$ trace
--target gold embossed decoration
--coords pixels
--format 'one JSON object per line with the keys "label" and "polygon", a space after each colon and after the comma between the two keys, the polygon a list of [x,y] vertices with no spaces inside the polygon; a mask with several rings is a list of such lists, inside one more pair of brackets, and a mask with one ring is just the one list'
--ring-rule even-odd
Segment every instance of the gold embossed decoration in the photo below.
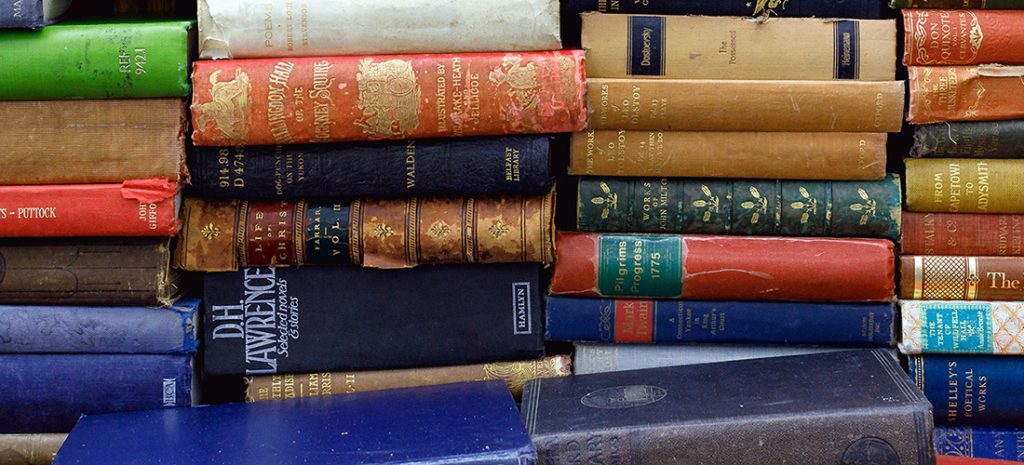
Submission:
{"label": "gold embossed decoration", "polygon": [[421,90],[411,61],[397,59],[376,63],[370,57],[359,62],[359,71],[356,76],[359,89],[358,108],[363,111],[363,118],[355,123],[362,128],[364,133],[373,136],[383,137],[402,136],[417,128],[419,121]]}
{"label": "gold embossed decoration", "polygon": [[386,224],[382,223],[378,223],[373,230],[372,234],[380,240],[382,241],[390,237],[395,234],[394,229]]}
{"label": "gold embossed decoration", "polygon": [[494,221],[488,230],[491,235],[496,239],[500,239],[504,235],[508,234],[511,229],[509,225],[499,219]]}
{"label": "gold embossed decoration", "polygon": [[601,214],[601,219],[608,219],[612,210],[618,208],[618,194],[613,192],[610,188],[608,184],[604,182],[600,182],[599,184],[602,190],[606,194],[603,196],[596,196],[591,199],[591,203],[595,205],[603,206]]}
{"label": "gold embossed decoration", "polygon": [[[779,14],[774,10],[779,9],[784,9],[789,0],[757,0],[753,15],[760,15],[769,16],[773,14]],[[751,6],[748,2],[747,7]]]}
{"label": "gold embossed decoration", "polygon": [[871,199],[868,193],[862,188],[858,188],[857,193],[864,202],[862,203],[858,202],[854,203],[849,206],[850,210],[861,213],[861,216],[859,222],[860,225],[866,225],[870,217],[876,216],[877,210],[877,202],[873,199]]}
{"label": "gold embossed decoration", "polygon": [[[981,79],[975,79],[976,84],[975,93],[976,100],[965,112],[965,117],[970,118],[976,118],[979,113],[979,108],[987,91]],[[977,71],[972,69],[972,77],[977,77]]]}
{"label": "gold embossed decoration", "polygon": [[794,201],[790,203],[790,208],[802,211],[800,219],[800,224],[805,224],[809,221],[810,217],[816,215],[818,210],[818,200],[810,195],[806,188],[802,186],[798,189],[803,200]]}
{"label": "gold embossed decoration", "polygon": [[215,71],[209,76],[211,101],[205,103],[201,103],[196,106],[197,124],[200,130],[207,131],[211,122],[215,123],[217,129],[223,136],[212,138],[226,143],[241,144],[247,141],[249,128],[249,112],[251,86],[248,75],[240,69],[236,68],[234,79],[223,82],[217,82],[222,70]]}
{"label": "gold embossed decoration", "polygon": [[768,214],[769,203],[769,199],[763,197],[757,188],[752,185],[749,190],[755,200],[743,202],[741,205],[742,208],[748,210],[754,210],[750,219],[750,224],[757,224],[759,221],[761,216]]}
{"label": "gold embossed decoration", "polygon": [[710,221],[713,215],[719,213],[720,209],[720,200],[719,196],[714,195],[708,186],[701,184],[701,191],[705,198],[696,200],[692,202],[692,206],[701,209],[705,208],[707,209],[702,216],[702,222],[706,223]]}
{"label": "gold embossed decoration", "polygon": [[[529,127],[534,118],[526,116],[536,113],[538,109],[540,84],[537,65],[531,62],[524,63],[523,59],[520,55],[510,54],[504,57],[500,66],[492,70],[489,74],[489,80],[499,88],[508,87],[507,91],[511,101],[511,105],[502,107],[503,114],[502,118],[506,121],[517,121]],[[528,131],[533,128],[527,127]]]}
{"label": "gold embossed decoration", "polygon": [[915,299],[956,300],[973,300],[976,296],[977,286],[979,282],[977,258],[968,257],[937,256],[927,256],[921,258],[920,262],[915,263],[915,274],[919,282],[915,284],[915,291],[921,295],[915,295]]}
{"label": "gold embossed decoration", "polygon": [[209,223],[201,229],[201,235],[208,240],[212,240],[220,235],[221,231],[219,227],[212,223]]}
{"label": "gold embossed decoration", "polygon": [[429,229],[429,234],[436,239],[440,240],[446,238],[450,235],[452,230],[451,226],[442,220],[438,220],[431,225]]}

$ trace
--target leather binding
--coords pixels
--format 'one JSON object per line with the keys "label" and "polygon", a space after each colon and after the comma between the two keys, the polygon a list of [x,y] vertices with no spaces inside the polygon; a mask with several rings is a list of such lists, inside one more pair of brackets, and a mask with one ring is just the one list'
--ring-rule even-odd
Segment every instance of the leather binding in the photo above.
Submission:
{"label": "leather binding", "polygon": [[419,196],[493,195],[542,195],[549,191],[553,183],[550,140],[543,136],[508,136],[495,138],[431,139],[390,142],[272,146],[190,147],[188,161],[191,183],[186,193],[208,199],[291,200],[313,197],[364,197],[385,198]]}
{"label": "leather binding", "polygon": [[1024,256],[1024,215],[971,214],[963,213],[929,213],[903,212],[901,250],[903,254],[920,255],[987,256]]}
{"label": "leather binding", "polygon": [[473,381],[482,381],[496,379],[505,381],[514,396],[521,396],[524,383],[531,379],[546,377],[568,376],[573,373],[569,356],[560,355],[536,360],[488,363],[484,364],[371,371],[269,375],[246,377],[246,401],[250,402],[351,393]]}
{"label": "leather binding", "polygon": [[998,10],[984,10],[964,9],[963,2],[957,8],[937,11],[927,9],[902,11],[904,30],[904,53],[902,61],[904,65],[971,65],[997,63],[1005,65],[1024,64],[1024,49],[1016,45],[1024,43],[1024,20],[1018,12]]}
{"label": "leather binding", "polygon": [[78,238],[70,240],[30,239],[7,239],[0,242],[0,304],[52,305],[135,305],[166,306],[175,302],[182,293],[183,282],[181,274],[172,268],[170,263],[171,249],[168,239],[144,238],[131,238],[101,239]]}
{"label": "leather binding", "polygon": [[876,237],[894,240],[899,237],[902,197],[900,177],[892,173],[884,181],[798,181],[585,177],[579,179],[577,193],[577,229],[583,231],[622,232],[639,232],[844,237]]}
{"label": "leather binding", "polygon": [[[558,232],[556,240],[557,257],[550,287],[551,294],[586,297],[649,298],[710,300],[856,302],[861,301],[890,302],[894,297],[895,272],[893,243],[880,239],[826,239],[802,238]],[[835,263],[842,263],[841,272]]]}
{"label": "leather binding", "polygon": [[922,124],[957,121],[988,121],[1024,119],[1024,100],[1021,96],[1021,80],[1024,75],[1024,66],[979,65],[975,66],[908,66],[908,75],[910,88],[907,121],[912,124]]}
{"label": "leather binding", "polygon": [[900,255],[900,273],[899,295],[901,299],[948,300],[998,300],[1009,301],[1024,300],[1024,258],[1020,257],[923,256],[916,255]]}
{"label": "leather binding", "polygon": [[938,353],[964,353],[1004,355],[1024,355],[1024,335],[1020,332],[1024,324],[1024,303],[1003,301],[983,302],[969,302],[961,300],[901,300],[902,334],[900,349],[904,354]]}
{"label": "leather binding", "polygon": [[1024,121],[995,121],[991,122],[962,122],[919,125],[914,128],[914,143],[910,155],[914,157],[994,158],[1024,158]]}
{"label": "leather binding", "polygon": [[1001,10],[1024,9],[1024,5],[1016,0],[890,0],[890,4],[891,8],[920,8],[943,9],[990,9]]}
{"label": "leather binding", "polygon": [[947,456],[980,458],[997,460],[1024,461],[1024,429],[1016,428],[1004,428],[980,426],[937,426],[933,441],[935,445],[937,454]]}
{"label": "leather binding", "polygon": [[813,0],[791,0],[777,4],[765,3],[752,3],[746,0],[699,0],[683,2],[639,2],[623,1],[613,2],[605,0],[566,0],[564,8],[569,11],[575,13],[590,11],[598,11],[602,13],[631,14],[734,16],[828,17],[839,18],[858,18],[871,19],[880,17],[880,3],[872,0],[859,0],[825,3]]}
{"label": "leather binding", "polygon": [[493,265],[454,265],[404,270],[374,270],[352,267],[249,268],[233,273],[209,273],[205,275],[204,336],[201,348],[205,361],[204,370],[207,375],[248,375],[373,370],[472,364],[535,359],[544,355],[538,264],[497,264]]}
{"label": "leather binding", "polygon": [[928,465],[935,462],[930,440],[933,432],[931,406],[899,366],[899,361],[884,350],[857,350],[795,356],[626,371],[530,381],[526,386],[521,412],[538,451],[540,464],[569,465],[585,454],[589,462],[642,464],[697,463],[708,465],[758,465],[768,463],[800,463],[810,465],[830,465],[868,462],[895,465]]}
{"label": "leather binding", "polygon": [[61,433],[43,433],[39,434],[0,434],[0,457],[3,457],[2,465],[50,465],[58,450],[66,438],[67,434]]}
{"label": "leather binding", "polygon": [[372,268],[408,268],[423,264],[468,263],[552,262],[552,220],[554,191],[542,197],[464,198],[384,199],[341,201],[302,200],[270,202],[186,200],[184,209],[185,223],[175,256],[176,267],[192,271],[233,271],[245,266],[282,266],[312,264],[355,264]]}
{"label": "leather binding", "polygon": [[762,81],[738,80],[618,79],[589,78],[587,82],[588,92],[588,128],[600,130],[813,132],[901,132],[904,116],[904,85],[902,81]]}
{"label": "leather binding", "polygon": [[925,159],[906,159],[906,209],[921,212],[1008,214],[1024,214],[1024,196],[1020,195],[1020,181],[1024,175],[1024,160],[987,159],[933,158]]}
{"label": "leather binding", "polygon": [[909,372],[911,377],[924,392],[933,405],[936,424],[955,426],[982,426],[1017,427],[1024,422],[1024,408],[1020,394],[1020,386],[1024,384],[1024,366],[1018,357],[997,357],[989,355],[948,355],[930,354],[909,356]]}

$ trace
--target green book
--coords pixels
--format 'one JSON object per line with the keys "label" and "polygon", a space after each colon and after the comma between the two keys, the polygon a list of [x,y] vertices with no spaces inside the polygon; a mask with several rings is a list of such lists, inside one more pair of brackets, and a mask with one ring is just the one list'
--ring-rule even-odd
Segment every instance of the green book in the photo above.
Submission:
{"label": "green book", "polygon": [[181,97],[189,95],[190,85],[188,75],[195,25],[193,21],[170,20],[166,21],[143,21],[71,22],[50,26],[37,31],[25,30],[0,30],[0,100],[28,100]]}

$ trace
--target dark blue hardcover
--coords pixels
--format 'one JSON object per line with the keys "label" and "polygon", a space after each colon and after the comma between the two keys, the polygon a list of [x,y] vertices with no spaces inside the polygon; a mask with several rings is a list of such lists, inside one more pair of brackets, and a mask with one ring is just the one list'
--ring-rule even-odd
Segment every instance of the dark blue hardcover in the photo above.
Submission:
{"label": "dark blue hardcover", "polygon": [[934,406],[936,424],[955,425],[1007,426],[1014,427],[1024,423],[1024,358],[1016,356],[960,356],[927,355],[910,357],[909,370],[912,377]]}
{"label": "dark blue hardcover", "polygon": [[198,347],[196,315],[200,302],[199,298],[186,298],[169,307],[121,307],[0,305],[0,353],[122,353],[179,354],[194,353]]}
{"label": "dark blue hardcover", "polygon": [[61,433],[69,431],[80,415],[85,414],[189,406],[191,401],[192,364],[190,355],[79,354],[0,354],[0,433]]}
{"label": "dark blue hardcover", "polygon": [[891,304],[864,304],[656,300],[582,298],[552,296],[547,298],[546,313],[546,338],[551,341],[649,343],[694,343],[698,342],[870,346],[891,346],[894,342],[895,307]]}
{"label": "dark blue hardcover", "polygon": [[536,195],[548,192],[552,184],[550,139],[545,136],[512,136],[508,137],[422,140],[309,145],[228,147],[190,147],[187,162],[191,177],[190,194],[207,198],[292,199],[315,197],[394,197],[472,195]]}
{"label": "dark blue hardcover", "polygon": [[937,426],[934,435],[934,443],[937,454],[951,456],[959,456],[994,459],[1024,462],[1024,429],[1017,429],[975,426]]}
{"label": "dark blue hardcover", "polygon": [[223,465],[296,464],[345,465],[425,464],[436,465],[524,465],[535,463],[536,452],[524,428],[506,384],[501,381],[488,381],[243,404],[214,405],[197,408],[86,416],[75,427],[54,460],[54,465],[122,465],[146,463],[155,464]]}
{"label": "dark blue hardcover", "polygon": [[566,0],[565,8],[570,12],[576,13],[590,11],[599,11],[605,13],[682,15],[690,14],[714,16],[749,16],[772,15],[791,17],[822,17],[876,19],[881,17],[881,2],[876,0],[694,0]]}
{"label": "dark blue hardcover", "polygon": [[6,28],[35,29],[45,26],[43,4],[43,0],[0,0],[0,29]]}
{"label": "dark blue hardcover", "polygon": [[426,266],[401,270],[383,270],[349,267],[248,268],[232,273],[210,273],[205,275],[203,370],[208,375],[228,376],[444,366],[540,358],[544,353],[541,308],[540,268],[535,264],[460,265]]}

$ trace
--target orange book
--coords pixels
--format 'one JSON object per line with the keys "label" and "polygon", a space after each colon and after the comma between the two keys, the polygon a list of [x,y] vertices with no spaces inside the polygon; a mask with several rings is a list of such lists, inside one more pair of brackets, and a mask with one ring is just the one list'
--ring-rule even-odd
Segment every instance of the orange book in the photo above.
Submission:
{"label": "orange book", "polygon": [[904,65],[965,65],[998,63],[1006,65],[1015,64],[1024,64],[1024,12],[1005,10],[971,10],[967,9],[935,10],[903,10],[905,51],[903,58]]}
{"label": "orange book", "polygon": [[996,65],[976,66],[909,66],[908,71],[910,90],[910,101],[908,107],[908,121],[913,124],[921,124],[951,121],[980,121],[1024,119],[1024,67],[1012,67]]}

